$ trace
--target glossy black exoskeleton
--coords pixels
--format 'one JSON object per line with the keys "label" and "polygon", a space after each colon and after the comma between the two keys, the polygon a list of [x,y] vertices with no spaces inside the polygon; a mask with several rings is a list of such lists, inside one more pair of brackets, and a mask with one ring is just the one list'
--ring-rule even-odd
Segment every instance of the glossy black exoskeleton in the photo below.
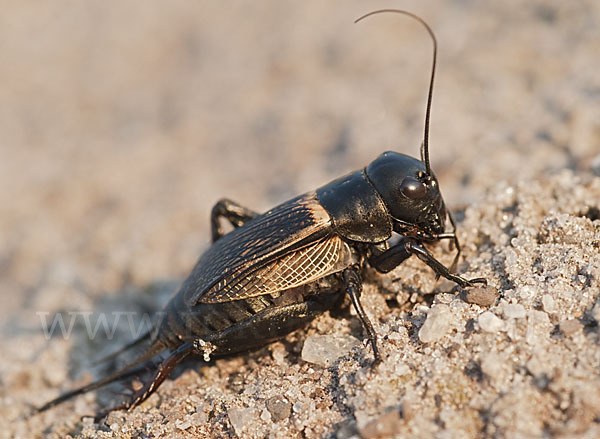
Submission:
{"label": "glossy black exoskeleton", "polygon": [[[331,308],[348,294],[371,344],[375,357],[379,359],[375,331],[360,302],[362,272],[368,265],[383,273],[388,272],[412,255],[416,255],[436,273],[464,287],[486,282],[481,278],[468,280],[454,273],[433,257],[423,244],[444,239],[452,239],[457,249],[456,263],[460,251],[451,216],[447,213],[436,178],[429,166],[428,142],[429,120],[437,45],[430,27],[418,17],[404,11],[390,10],[411,16],[423,24],[434,40],[434,54],[425,121],[425,135],[420,160],[394,152],[384,152],[366,167],[335,180],[313,191],[299,196],[260,215],[229,200],[221,200],[213,208],[211,218],[213,243],[200,258],[190,275],[167,305],[154,329],[123,349],[146,343],[145,353],[126,367],[106,378],[65,394],[37,409],[43,411],[71,397],[94,389],[129,375],[138,367],[163,351],[171,352],[157,368],[152,379],[117,408],[133,408],[155,391],[177,363],[190,354],[198,354],[207,360],[211,357],[249,350],[283,337]],[[220,219],[227,219],[235,227],[230,233],[224,233]],[[446,219],[451,221],[454,230],[445,233]],[[400,237],[391,247],[388,242],[394,233]]]}

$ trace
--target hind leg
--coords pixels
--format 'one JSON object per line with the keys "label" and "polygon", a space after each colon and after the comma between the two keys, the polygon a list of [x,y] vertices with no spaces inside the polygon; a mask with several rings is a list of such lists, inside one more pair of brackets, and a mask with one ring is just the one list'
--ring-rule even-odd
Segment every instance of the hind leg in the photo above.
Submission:
{"label": "hind leg", "polygon": [[267,309],[242,322],[233,325],[226,329],[212,333],[202,339],[195,339],[184,343],[161,362],[154,371],[152,378],[145,383],[142,388],[134,392],[129,399],[119,405],[110,408],[96,415],[95,420],[102,419],[114,410],[131,410],[144,401],[157,389],[173,370],[175,366],[191,353],[197,354],[204,357],[205,361],[210,361],[210,353],[218,356],[246,350],[267,344],[269,342],[280,338],[304,325],[330,307],[330,302],[338,296],[333,294],[321,302],[306,302]]}
{"label": "hind leg", "polygon": [[95,416],[96,420],[102,419],[112,411],[117,410],[130,410],[145,401],[151,394],[155,392],[162,383],[169,375],[177,364],[183,360],[188,355],[193,352],[193,342],[187,342],[174,351],[159,364],[155,370],[152,379],[145,383],[143,387],[133,393],[130,398],[118,406],[114,406],[101,412]]}
{"label": "hind leg", "polygon": [[259,214],[228,199],[220,199],[214,206],[211,212],[211,221],[212,241],[214,242],[225,234],[225,233],[220,223],[220,218],[225,218],[236,228],[242,225],[250,219],[258,215]]}

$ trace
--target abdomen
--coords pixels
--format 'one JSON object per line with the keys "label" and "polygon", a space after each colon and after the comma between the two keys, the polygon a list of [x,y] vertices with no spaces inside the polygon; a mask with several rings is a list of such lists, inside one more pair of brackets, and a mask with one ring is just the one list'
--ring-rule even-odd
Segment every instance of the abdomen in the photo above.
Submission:
{"label": "abdomen", "polygon": [[343,283],[339,272],[305,285],[278,293],[265,295],[233,301],[214,303],[199,303],[191,308],[186,305],[181,295],[174,296],[165,309],[159,328],[159,336],[171,350],[186,341],[197,339],[210,340],[217,346],[216,355],[243,351],[258,347],[280,338],[305,325],[320,314],[332,308],[341,298],[343,291]]}

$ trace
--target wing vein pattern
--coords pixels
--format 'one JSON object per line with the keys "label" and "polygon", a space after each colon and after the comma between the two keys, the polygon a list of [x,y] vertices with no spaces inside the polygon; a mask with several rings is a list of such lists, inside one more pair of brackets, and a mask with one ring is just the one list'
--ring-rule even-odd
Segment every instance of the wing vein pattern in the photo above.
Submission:
{"label": "wing vein pattern", "polygon": [[300,260],[295,261],[291,255],[317,245],[315,249],[310,251],[310,256],[333,254],[336,245],[342,244],[327,243],[331,237],[331,219],[318,201],[315,193],[311,192],[300,196],[278,206],[269,211],[250,220],[243,226],[233,230],[219,239],[201,256],[189,277],[182,286],[184,300],[187,306],[194,306],[200,302],[218,302],[235,300],[264,294],[254,279],[258,275],[270,285],[288,285],[290,280],[273,280],[279,277],[287,277],[280,270],[285,269],[287,274],[295,279],[294,286],[300,277],[300,273],[306,273],[307,268],[301,267]]}
{"label": "wing vein pattern", "polygon": [[202,298],[202,302],[207,302],[237,300],[263,295],[270,294],[300,286],[325,276],[339,270],[338,261],[346,255],[342,250],[343,242],[339,237],[333,236],[319,241],[294,252],[288,254],[275,261],[242,273],[232,273],[213,286]]}

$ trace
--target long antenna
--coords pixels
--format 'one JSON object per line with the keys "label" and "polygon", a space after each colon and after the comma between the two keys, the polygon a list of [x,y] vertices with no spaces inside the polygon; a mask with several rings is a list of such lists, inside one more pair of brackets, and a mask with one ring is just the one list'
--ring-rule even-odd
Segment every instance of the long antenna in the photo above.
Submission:
{"label": "long antenna", "polygon": [[437,59],[437,40],[430,26],[420,17],[408,11],[397,9],[382,9],[380,10],[372,11],[356,19],[354,23],[357,23],[370,16],[377,14],[391,12],[406,15],[420,22],[426,29],[432,38],[433,44],[433,58],[431,74],[428,95],[425,118],[424,137],[421,147],[421,159],[424,163],[428,174],[431,175],[431,172],[429,156],[429,133],[430,117],[433,89]]}

